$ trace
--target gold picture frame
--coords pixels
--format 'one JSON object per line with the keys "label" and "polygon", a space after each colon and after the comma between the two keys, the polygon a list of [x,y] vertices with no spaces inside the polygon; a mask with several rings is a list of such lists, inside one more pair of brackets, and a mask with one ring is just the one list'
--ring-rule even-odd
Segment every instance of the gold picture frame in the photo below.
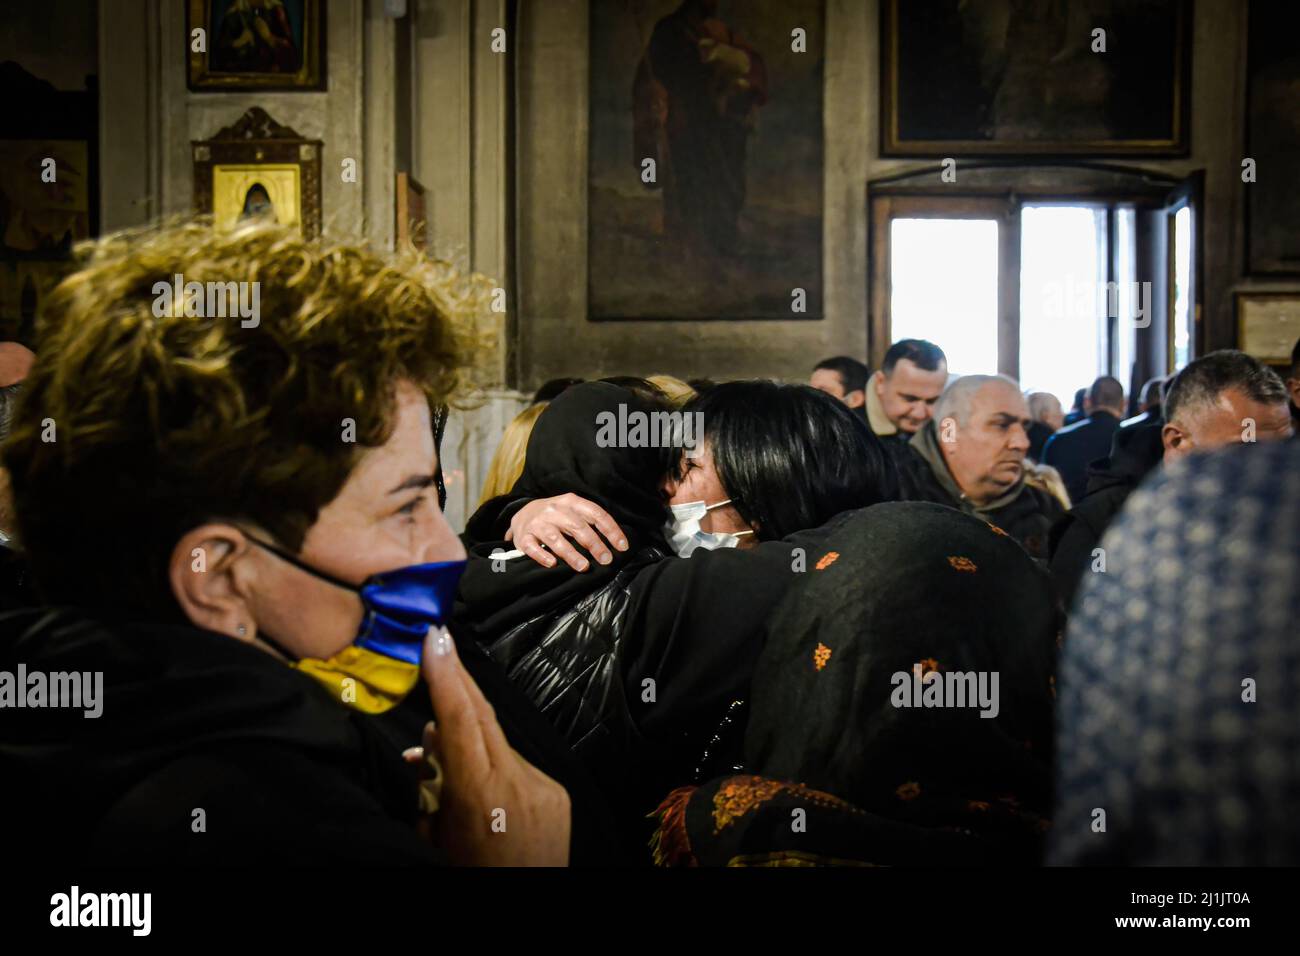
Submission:
{"label": "gold picture frame", "polygon": [[1300,337],[1300,291],[1294,292],[1238,292],[1236,298],[1238,348],[1267,364],[1290,366],[1291,353]]}
{"label": "gold picture frame", "polygon": [[218,132],[211,140],[192,141],[194,209],[197,214],[212,216],[215,225],[224,229],[252,216],[268,216],[281,224],[299,227],[306,238],[320,236],[322,218],[320,169],[322,145],[320,140],[308,140],[272,119],[265,111],[254,106],[234,124]]}
{"label": "gold picture frame", "polygon": [[[228,228],[247,218],[259,216],[286,226],[300,225],[301,193],[300,168],[297,164],[261,164],[215,164],[212,169],[213,183],[213,221],[218,228]],[[264,195],[265,203],[256,202]]]}
{"label": "gold picture frame", "polygon": [[[326,89],[325,7],[320,0],[188,0],[186,14],[186,57],[188,89],[199,93],[239,90],[318,91]],[[195,42],[198,30],[202,30],[203,44]]]}
{"label": "gold picture frame", "polygon": [[[1043,0],[983,0],[979,3],[945,3],[940,0],[880,0],[880,116],[881,156],[892,157],[1018,156],[1032,155],[1181,157],[1189,154],[1193,0],[1154,0],[1147,4],[1126,4],[1121,0],[1100,0],[1088,6]],[[1105,23],[1112,42],[1143,51],[1142,57],[1101,55],[1093,27]],[[1152,4],[1165,8],[1159,16],[1151,16]]]}

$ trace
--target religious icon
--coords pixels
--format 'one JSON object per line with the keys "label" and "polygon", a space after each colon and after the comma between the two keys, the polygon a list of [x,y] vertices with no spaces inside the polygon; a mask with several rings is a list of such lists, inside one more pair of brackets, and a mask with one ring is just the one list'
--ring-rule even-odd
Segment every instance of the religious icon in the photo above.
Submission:
{"label": "religious icon", "polygon": [[1095,0],[1089,3],[1066,3],[1059,0],[882,0],[881,59],[882,154],[889,156],[935,156],[1032,154],[1185,156],[1188,148],[1188,98],[1191,52],[1191,0]]}
{"label": "religious icon", "polygon": [[293,90],[319,90],[325,87],[324,9],[319,0],[189,0],[187,33],[193,38],[195,30],[203,30],[204,49],[196,49],[192,40],[189,55],[189,88],[197,91],[247,88]]}
{"label": "religious icon", "polygon": [[266,189],[261,183],[255,183],[247,192],[240,217],[240,221],[252,219],[267,220],[271,222],[277,222],[274,206]]}
{"label": "religious icon", "polygon": [[726,6],[715,0],[646,0],[637,4],[592,3],[588,204],[588,300],[591,319],[820,319],[822,298],[824,4],[819,0],[759,0]]}
{"label": "religious icon", "polygon": [[213,222],[220,227],[227,227],[251,220],[266,221],[292,226],[300,223],[300,178],[297,166],[288,164],[215,164],[212,169],[213,185]]}
{"label": "religious icon", "polygon": [[301,229],[305,237],[319,236],[321,221],[320,176],[321,141],[304,139],[290,128],[279,125],[260,108],[254,108],[209,140],[192,142],[194,165],[194,209],[198,214],[210,214],[216,227],[229,228],[249,220],[264,220]]}

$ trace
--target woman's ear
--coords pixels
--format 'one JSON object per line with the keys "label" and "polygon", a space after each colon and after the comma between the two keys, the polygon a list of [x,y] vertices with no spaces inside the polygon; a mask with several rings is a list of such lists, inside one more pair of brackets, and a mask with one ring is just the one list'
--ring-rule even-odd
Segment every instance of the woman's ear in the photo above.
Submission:
{"label": "woman's ear", "polygon": [[183,613],[195,626],[251,642],[257,633],[247,583],[251,578],[247,565],[256,559],[249,541],[240,530],[230,525],[213,523],[194,528],[179,539],[170,557],[168,575],[173,594]]}

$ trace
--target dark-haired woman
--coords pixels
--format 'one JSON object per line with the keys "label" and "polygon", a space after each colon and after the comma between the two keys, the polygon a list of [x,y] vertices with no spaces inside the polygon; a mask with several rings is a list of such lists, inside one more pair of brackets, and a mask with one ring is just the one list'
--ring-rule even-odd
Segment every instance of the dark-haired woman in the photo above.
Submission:
{"label": "dark-haired woman", "polygon": [[[844,511],[899,497],[898,476],[883,446],[870,431],[813,388],[765,381],[736,381],[715,386],[687,403],[681,412],[701,424],[696,433],[687,436],[691,448],[677,449],[659,486],[671,510],[669,540],[678,556],[688,557],[699,548],[746,548],[820,525]],[[566,535],[601,562],[612,555],[604,539],[614,543],[621,535],[617,522],[578,492],[549,498],[540,495],[509,512],[508,540],[539,564],[552,567],[558,558],[582,572],[589,564],[567,539]]]}
{"label": "dark-haired woman", "polygon": [[[746,696],[767,616],[786,589],[811,567],[808,557],[844,513],[894,497],[894,478],[886,454],[868,428],[839,403],[804,386],[729,382],[690,402],[682,412],[702,414],[703,431],[687,437],[689,455],[654,447],[602,446],[597,426],[603,417],[663,414],[633,393],[606,383],[587,383],[564,392],[541,416],[530,440],[524,474],[509,496],[489,502],[469,522],[470,554],[455,618],[457,633],[477,638],[563,733],[612,797],[632,832],[665,791],[689,781],[731,707]],[[615,550],[591,548],[589,560],[567,543],[558,529],[540,533],[585,574],[531,543],[526,553],[508,540],[511,510],[524,500],[534,513],[552,514],[557,506],[575,513],[573,535],[580,544],[595,538],[584,516],[599,508],[617,528]]]}

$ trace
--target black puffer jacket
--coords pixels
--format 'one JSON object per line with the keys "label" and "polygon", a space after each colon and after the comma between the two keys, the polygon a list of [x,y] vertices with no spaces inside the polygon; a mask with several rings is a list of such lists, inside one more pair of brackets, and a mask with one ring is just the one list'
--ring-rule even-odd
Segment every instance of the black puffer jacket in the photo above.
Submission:
{"label": "black puffer jacket", "polygon": [[735,702],[746,699],[769,616],[786,591],[827,557],[821,543],[852,511],[821,526],[745,550],[698,551],[689,558],[661,557],[662,550],[644,547],[620,554],[614,565],[578,574],[564,565],[544,569],[525,557],[505,561],[490,555],[502,545],[486,544],[472,548],[452,628],[462,641],[471,636],[487,649],[538,708],[551,717],[612,803],[628,837],[644,846],[643,819],[671,789],[692,782],[713,736]]}
{"label": "black puffer jacket", "polygon": [[603,766],[636,748],[640,738],[630,710],[620,669],[620,640],[626,629],[634,579],[644,568],[668,556],[665,549],[647,545],[621,563],[612,578],[571,605],[541,610],[496,635],[479,635],[490,654],[516,686],[531,699],[571,745],[575,753],[590,765]]}

